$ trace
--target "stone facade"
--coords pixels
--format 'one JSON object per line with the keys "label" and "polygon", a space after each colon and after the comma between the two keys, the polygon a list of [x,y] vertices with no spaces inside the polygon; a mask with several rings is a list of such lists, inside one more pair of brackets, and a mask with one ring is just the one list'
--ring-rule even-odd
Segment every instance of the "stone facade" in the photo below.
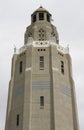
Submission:
{"label": "stone facade", "polygon": [[[28,38],[31,37],[34,39],[32,40],[38,41],[38,40],[42,41],[46,41],[50,40],[51,37],[55,37],[57,45],[59,42],[59,38],[57,30],[55,26],[51,24],[51,14],[42,7],[38,8],[31,16],[31,25],[26,28],[26,30],[24,39],[25,39],[24,43],[27,44]],[[41,16],[39,16],[39,12],[41,15],[43,12],[43,17]],[[34,19],[33,21],[35,15],[36,17],[35,21]],[[41,17],[41,20],[39,20],[40,18]],[[46,17],[49,16],[49,18]]]}
{"label": "stone facade", "polygon": [[[41,7],[33,13],[31,17],[36,19],[32,20],[31,24],[27,29],[25,33],[25,42],[23,47],[18,50],[15,50],[12,61],[11,79],[9,85],[8,103],[7,108],[7,112],[6,125],[5,130],[79,130],[78,125],[77,115],[77,111],[74,88],[74,82],[72,76],[72,72],[71,57],[70,57],[68,48],[64,48],[59,45],[59,41],[58,34],[55,27],[50,23],[52,22],[48,19],[46,19],[47,13],[50,18],[51,14],[46,10],[42,7]],[[42,29],[45,30],[43,36],[44,40],[39,38],[38,30],[41,28],[41,32],[42,34]],[[39,21],[39,13],[43,13],[44,15],[41,14],[41,18],[44,16],[43,20]],[[52,32],[53,26],[54,28],[54,36],[52,36]],[[32,34],[33,35],[29,36],[29,33],[31,29]]]}

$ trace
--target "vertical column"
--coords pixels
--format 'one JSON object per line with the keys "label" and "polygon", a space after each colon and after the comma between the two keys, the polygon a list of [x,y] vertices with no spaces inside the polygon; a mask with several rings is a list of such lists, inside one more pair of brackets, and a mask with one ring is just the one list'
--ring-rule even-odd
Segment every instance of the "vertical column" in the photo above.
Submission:
{"label": "vertical column", "polygon": [[25,82],[24,97],[24,103],[23,118],[23,130],[31,130],[31,112],[32,108],[31,110],[32,100],[32,46],[30,46],[27,48],[26,57],[26,61],[25,76]]}
{"label": "vertical column", "polygon": [[5,130],[10,130],[11,126],[11,116],[12,102],[12,96],[14,95],[12,95],[14,83],[14,79],[15,69],[15,64],[17,59],[17,55],[16,54],[13,56],[12,63],[12,68],[11,72],[12,70],[11,75],[11,79],[9,83],[8,97],[7,109],[6,118]]}

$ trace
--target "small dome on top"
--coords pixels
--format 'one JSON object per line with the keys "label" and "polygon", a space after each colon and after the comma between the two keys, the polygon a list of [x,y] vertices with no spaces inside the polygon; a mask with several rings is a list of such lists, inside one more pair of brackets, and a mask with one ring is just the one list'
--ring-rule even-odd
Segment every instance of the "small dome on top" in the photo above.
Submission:
{"label": "small dome on top", "polygon": [[37,12],[47,12],[51,17],[51,15],[46,9],[41,6],[36,10],[34,11],[32,15]]}
{"label": "small dome on top", "polygon": [[31,18],[31,25],[27,27],[25,34],[25,44],[27,44],[28,40],[29,42],[31,37],[32,37],[34,41],[49,41],[51,39],[55,39],[57,44],[59,44],[59,38],[57,30],[55,26],[53,24],[52,26],[51,19],[52,15],[44,8],[41,6],[39,8],[32,13]]}

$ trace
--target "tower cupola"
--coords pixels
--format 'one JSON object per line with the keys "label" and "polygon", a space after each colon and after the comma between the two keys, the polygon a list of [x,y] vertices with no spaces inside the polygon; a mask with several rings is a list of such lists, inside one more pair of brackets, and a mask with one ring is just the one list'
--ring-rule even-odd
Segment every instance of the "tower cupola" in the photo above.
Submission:
{"label": "tower cupola", "polygon": [[52,15],[44,8],[41,6],[31,14],[31,25],[26,28],[26,30],[24,38],[24,44],[27,44],[30,37],[35,41],[49,41],[51,38],[55,40],[54,41],[57,43],[55,44],[59,44],[59,38],[57,30],[55,26],[53,24],[52,26],[51,19]]}
{"label": "tower cupola", "polygon": [[35,11],[34,11],[32,15],[31,16],[31,21],[32,23],[39,22],[48,21],[46,22],[51,22],[51,14],[45,9],[41,6]]}
{"label": "tower cupola", "polygon": [[19,49],[17,50],[15,47],[14,54],[12,59],[11,78],[9,84],[9,91],[8,96],[6,124],[5,126],[5,130],[79,130],[78,124],[77,113],[75,93],[74,81],[72,75],[72,67],[71,58],[69,54],[68,48],[65,48],[60,45],[57,44],[59,44],[59,40],[58,35],[56,28],[51,22],[51,15],[47,10],[42,7],[39,7],[31,16],[31,25],[26,28],[25,37],[25,42],[23,46]]}

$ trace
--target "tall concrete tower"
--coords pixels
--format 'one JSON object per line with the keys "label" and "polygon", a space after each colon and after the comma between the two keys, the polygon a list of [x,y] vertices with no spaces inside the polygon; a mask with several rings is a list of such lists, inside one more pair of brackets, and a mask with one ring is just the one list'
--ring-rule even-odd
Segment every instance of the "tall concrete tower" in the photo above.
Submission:
{"label": "tall concrete tower", "polygon": [[56,28],[51,22],[51,15],[47,10],[42,7],[39,7],[31,16],[31,25],[26,28],[26,30],[24,38],[24,46],[22,47],[18,50],[15,48],[13,57],[12,62],[11,79],[9,84],[9,88],[8,101],[7,110],[6,125],[5,130],[79,130],[78,126],[76,100],[75,98],[74,83],[72,76],[72,72],[71,57],[70,57],[68,48],[63,48],[63,47],[59,45],[59,38],[58,33]]}

